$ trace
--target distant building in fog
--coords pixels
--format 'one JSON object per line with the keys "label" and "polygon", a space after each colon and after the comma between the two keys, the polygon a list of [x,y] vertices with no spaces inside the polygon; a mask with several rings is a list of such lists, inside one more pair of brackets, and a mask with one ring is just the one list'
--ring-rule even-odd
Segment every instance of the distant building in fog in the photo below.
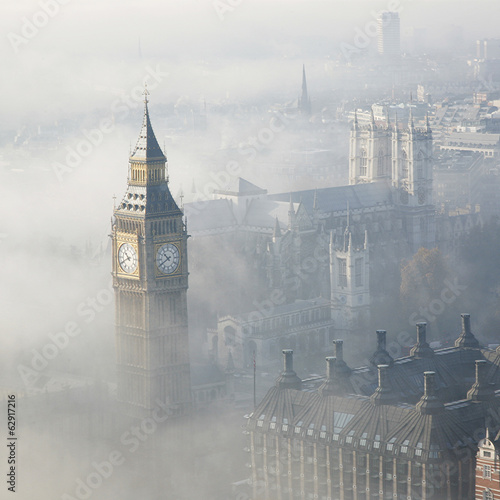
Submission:
{"label": "distant building in fog", "polygon": [[400,20],[398,12],[383,12],[377,19],[378,53],[384,57],[393,58],[397,58],[400,54]]}

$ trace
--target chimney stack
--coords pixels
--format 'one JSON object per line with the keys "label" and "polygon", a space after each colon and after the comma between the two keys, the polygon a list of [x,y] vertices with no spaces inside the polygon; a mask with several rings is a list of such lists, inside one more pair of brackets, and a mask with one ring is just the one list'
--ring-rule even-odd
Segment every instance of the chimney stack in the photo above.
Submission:
{"label": "chimney stack", "polygon": [[444,406],[435,393],[435,372],[431,371],[426,371],[428,372],[424,372],[424,393],[422,397],[416,406],[417,411],[423,414],[436,414],[444,410]]}
{"label": "chimney stack", "polygon": [[455,342],[455,347],[468,348],[479,348],[479,344],[477,340],[471,331],[470,320],[470,314],[461,313],[462,321],[462,329],[461,333]]}
{"label": "chimney stack", "polygon": [[281,352],[283,353],[284,371],[286,373],[293,372],[293,350],[288,349]]}
{"label": "chimney stack", "polygon": [[386,364],[382,364],[378,366],[378,387],[372,395],[371,400],[374,405],[381,405],[394,403],[396,400],[396,396],[392,389],[392,385],[390,381],[388,370],[391,368]]}
{"label": "chimney stack", "polygon": [[339,386],[335,384],[335,378],[336,366],[337,358],[333,356],[328,356],[330,357],[326,357],[327,366],[326,379],[324,383],[318,388],[318,392],[323,396],[328,396],[340,393],[339,392]]}
{"label": "chimney stack", "polygon": [[475,382],[470,389],[467,394],[467,399],[475,401],[484,401],[488,400],[494,396],[494,390],[493,385],[487,381],[487,373],[488,365],[486,360],[475,360]]}
{"label": "chimney stack", "polygon": [[377,335],[377,350],[384,351],[386,350],[386,331],[384,330],[378,330],[376,331]]}
{"label": "chimney stack", "polygon": [[373,355],[371,356],[370,361],[371,364],[376,367],[379,365],[387,365],[392,366],[394,362],[393,358],[389,354],[386,349],[386,330],[376,330],[377,338],[377,348]]}
{"label": "chimney stack", "polygon": [[335,364],[337,360],[337,358],[333,356],[328,356],[330,357],[326,357],[327,367],[327,379],[328,381],[332,381],[334,380],[335,372]]}
{"label": "chimney stack", "polygon": [[352,371],[350,367],[345,363],[343,356],[343,339],[338,339],[333,341],[336,360],[335,369],[335,373],[337,377],[337,383],[342,379],[346,382],[348,377],[350,376]]}
{"label": "chimney stack", "polygon": [[434,355],[434,351],[430,347],[426,340],[426,328],[427,324],[425,322],[421,322],[416,324],[417,328],[417,342],[410,351],[410,355],[419,358],[430,357]]}
{"label": "chimney stack", "polygon": [[282,388],[288,388],[300,390],[302,381],[296,374],[293,369],[293,350],[286,349],[282,351],[283,355],[284,370],[278,378],[276,382],[277,387]]}
{"label": "chimney stack", "polygon": [[342,339],[338,339],[333,341],[334,346],[335,356],[336,357],[338,361],[343,361],[343,341]]}

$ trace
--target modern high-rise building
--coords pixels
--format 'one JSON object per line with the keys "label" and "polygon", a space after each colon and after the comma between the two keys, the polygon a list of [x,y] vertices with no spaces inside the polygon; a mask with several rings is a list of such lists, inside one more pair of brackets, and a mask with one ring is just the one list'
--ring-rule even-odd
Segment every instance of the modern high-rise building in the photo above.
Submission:
{"label": "modern high-rise building", "polygon": [[399,57],[400,53],[400,20],[398,12],[383,12],[377,19],[378,53],[384,57],[395,58]]}
{"label": "modern high-rise building", "polygon": [[187,310],[188,267],[187,256],[187,232],[183,212],[177,205],[170,192],[168,182],[167,160],[157,141],[150,122],[146,89],[143,124],[137,143],[129,159],[128,187],[122,200],[115,210],[112,229],[113,285],[115,292],[115,311],[118,389],[118,399],[123,403],[128,414],[141,418],[149,415],[161,404],[168,404],[172,411],[183,414],[187,411],[191,401],[190,362],[189,356]]}

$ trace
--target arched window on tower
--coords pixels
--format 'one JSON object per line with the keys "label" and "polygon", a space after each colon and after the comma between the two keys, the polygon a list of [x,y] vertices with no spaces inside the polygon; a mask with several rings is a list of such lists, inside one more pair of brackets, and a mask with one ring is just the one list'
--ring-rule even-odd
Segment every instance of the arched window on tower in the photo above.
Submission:
{"label": "arched window on tower", "polygon": [[402,153],[402,178],[407,180],[409,172],[408,165],[408,156],[405,150],[403,150]]}
{"label": "arched window on tower", "polygon": [[494,500],[494,497],[492,491],[490,489],[486,489],[483,493],[483,500]]}
{"label": "arched window on tower", "polygon": [[416,174],[418,180],[423,179],[423,156],[421,151],[420,150],[417,156],[416,167]]}
{"label": "arched window on tower", "polygon": [[367,153],[365,149],[363,148],[361,151],[361,155],[360,172],[360,176],[367,176],[367,163],[368,165]]}
{"label": "arched window on tower", "polygon": [[378,177],[381,177],[386,175],[386,159],[384,153],[385,152],[381,149],[378,154],[378,162],[377,169]]}

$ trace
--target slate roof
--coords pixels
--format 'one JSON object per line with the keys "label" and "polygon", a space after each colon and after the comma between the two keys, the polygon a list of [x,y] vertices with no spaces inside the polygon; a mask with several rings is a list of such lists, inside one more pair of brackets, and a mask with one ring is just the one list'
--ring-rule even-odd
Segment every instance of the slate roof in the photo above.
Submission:
{"label": "slate roof", "polygon": [[[315,191],[317,198],[317,207],[320,211],[328,213],[339,211],[345,211],[348,203],[351,210],[361,209],[374,206],[378,204],[392,204],[391,189],[389,183],[383,182],[373,182],[375,183],[360,184],[300,191],[291,193],[293,203],[302,202],[309,214],[313,214]],[[290,198],[290,193],[283,193],[279,194],[272,194],[267,196],[268,200],[284,202],[289,202]]]}
{"label": "slate roof", "polygon": [[138,140],[130,159],[135,160],[143,161],[155,159],[162,160],[166,160],[166,157],[160,147],[153,131],[149,116],[148,107],[146,98],[145,105],[143,122]]}
{"label": "slate roof", "polygon": [[[358,394],[323,393],[311,389],[311,384],[303,385],[303,390],[271,388],[249,419],[248,428],[259,432],[280,434],[285,436],[328,443],[336,443],[340,446],[413,459],[419,462],[440,461],[447,458],[457,459],[456,450],[475,447],[477,430],[488,425],[492,428],[500,428],[500,379],[498,367],[500,363],[500,353],[476,348],[454,347],[435,351],[435,355],[420,359],[410,356],[396,359],[393,366],[386,371],[390,389],[397,393],[397,402],[377,402],[369,397],[377,387],[377,378],[372,367],[353,368],[350,380],[352,388]],[[476,359],[486,359],[490,362],[489,372],[497,390],[487,401],[475,401],[464,397],[474,382],[475,363]],[[430,372],[433,390],[423,399],[424,372]],[[444,405],[425,406],[429,397],[435,401],[450,401]]]}
{"label": "slate roof", "polygon": [[245,196],[262,194],[266,194],[267,190],[263,189],[248,181],[240,177],[236,178],[232,178],[228,185],[221,189],[215,190],[214,189],[214,193],[218,194],[222,194],[238,196]]}

